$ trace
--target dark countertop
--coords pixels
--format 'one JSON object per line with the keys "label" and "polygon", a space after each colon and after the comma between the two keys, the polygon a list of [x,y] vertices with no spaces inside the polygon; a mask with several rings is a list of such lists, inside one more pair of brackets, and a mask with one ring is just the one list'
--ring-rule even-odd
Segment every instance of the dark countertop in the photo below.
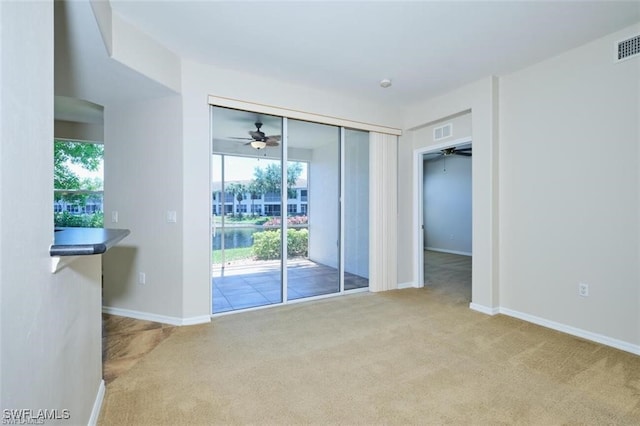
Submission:
{"label": "dark countertop", "polygon": [[54,235],[54,242],[50,249],[50,256],[73,256],[101,254],[105,252],[124,238],[131,232],[127,229],[86,228],[56,228]]}

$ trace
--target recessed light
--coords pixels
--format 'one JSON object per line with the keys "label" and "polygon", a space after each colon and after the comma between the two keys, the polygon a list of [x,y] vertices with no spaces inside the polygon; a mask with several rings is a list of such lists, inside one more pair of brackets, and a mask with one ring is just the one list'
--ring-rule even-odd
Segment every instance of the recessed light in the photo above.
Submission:
{"label": "recessed light", "polygon": [[385,78],[380,81],[380,86],[384,88],[387,88],[391,86],[392,84],[392,83],[391,79]]}

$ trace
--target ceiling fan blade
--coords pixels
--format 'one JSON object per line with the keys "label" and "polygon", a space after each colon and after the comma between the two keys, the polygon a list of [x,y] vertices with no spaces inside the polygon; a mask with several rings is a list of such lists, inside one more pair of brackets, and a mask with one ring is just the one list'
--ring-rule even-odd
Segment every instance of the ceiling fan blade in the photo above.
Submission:
{"label": "ceiling fan blade", "polygon": [[279,146],[279,142],[270,140],[267,140],[266,142],[266,146],[272,147],[277,146]]}
{"label": "ceiling fan blade", "polygon": [[263,132],[259,131],[249,131],[250,136],[252,136],[252,138],[256,140],[260,140],[264,138],[265,136]]}
{"label": "ceiling fan blade", "polygon": [[269,140],[276,141],[280,141],[281,139],[281,135],[269,135],[271,136],[267,136],[268,141]]}
{"label": "ceiling fan blade", "polygon": [[472,147],[468,147],[466,148],[457,148],[454,150],[459,151],[471,151],[472,149]]}
{"label": "ceiling fan blade", "polygon": [[241,137],[229,137],[226,139],[242,140],[251,140],[251,138]]}
{"label": "ceiling fan blade", "polygon": [[470,152],[464,152],[456,151],[454,154],[456,155],[470,157],[472,156],[472,153]]}

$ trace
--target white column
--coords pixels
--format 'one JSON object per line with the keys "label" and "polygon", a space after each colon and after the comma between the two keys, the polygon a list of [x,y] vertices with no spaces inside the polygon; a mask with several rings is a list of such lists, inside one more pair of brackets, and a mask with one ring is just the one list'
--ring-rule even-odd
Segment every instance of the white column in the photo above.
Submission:
{"label": "white column", "polygon": [[370,132],[370,245],[369,288],[371,292],[385,291],[397,288],[397,142],[397,136],[379,133]]}

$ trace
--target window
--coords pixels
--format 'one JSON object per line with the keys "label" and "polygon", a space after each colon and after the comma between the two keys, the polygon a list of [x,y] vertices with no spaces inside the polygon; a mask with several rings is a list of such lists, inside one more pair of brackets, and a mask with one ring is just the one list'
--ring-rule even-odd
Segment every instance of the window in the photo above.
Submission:
{"label": "window", "polygon": [[279,192],[268,192],[264,194],[264,201],[267,202],[280,202],[281,198],[281,196]]}
{"label": "window", "polygon": [[301,196],[301,201],[308,201],[308,190],[306,189],[302,189],[304,190],[300,190]]}
{"label": "window", "polygon": [[269,216],[280,216],[281,210],[280,211],[280,206],[279,204],[277,205],[266,205],[264,206],[265,210],[265,214]]}
{"label": "window", "polygon": [[54,144],[54,226],[59,227],[102,227],[104,222],[103,213],[103,145],[99,143],[73,140],[55,139]]}
{"label": "window", "polygon": [[297,205],[295,204],[288,204],[287,208],[287,212],[290,214],[294,214],[297,213]]}

